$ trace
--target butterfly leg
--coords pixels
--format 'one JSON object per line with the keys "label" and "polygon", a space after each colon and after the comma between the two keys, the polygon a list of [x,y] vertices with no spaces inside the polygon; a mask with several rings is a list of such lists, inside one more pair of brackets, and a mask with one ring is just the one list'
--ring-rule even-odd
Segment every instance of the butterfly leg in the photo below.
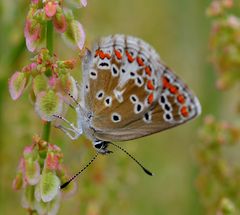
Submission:
{"label": "butterfly leg", "polygon": [[79,138],[78,137],[82,134],[80,133],[79,133],[74,130],[70,128],[65,127],[61,125],[57,125],[56,128],[57,128],[64,132],[71,140],[75,140]]}
{"label": "butterfly leg", "polygon": [[81,87],[77,80],[75,80],[75,83],[77,87],[79,94],[81,91]]}
{"label": "butterfly leg", "polygon": [[[82,134],[82,129],[79,127],[75,127],[73,123],[69,122],[68,120],[63,117],[58,115],[54,115],[54,117],[55,117],[62,120],[63,121],[68,125],[70,126],[68,127],[66,127],[61,125],[57,125],[56,127],[63,131],[69,138],[70,136],[70,139],[75,140]],[[72,133],[74,134],[71,134]]]}

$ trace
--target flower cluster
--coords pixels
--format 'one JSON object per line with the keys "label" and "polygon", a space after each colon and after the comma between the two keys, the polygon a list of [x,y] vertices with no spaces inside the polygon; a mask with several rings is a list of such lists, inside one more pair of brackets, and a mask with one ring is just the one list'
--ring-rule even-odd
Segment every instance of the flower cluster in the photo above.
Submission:
{"label": "flower cluster", "polygon": [[62,163],[63,154],[58,146],[50,144],[42,140],[38,136],[33,136],[33,144],[24,148],[23,155],[20,159],[18,167],[17,174],[13,182],[13,188],[16,190],[22,190],[22,206],[27,209],[31,212],[36,212],[41,215],[42,214],[49,214],[53,215],[57,213],[62,196],[73,192],[75,187],[74,183],[64,190],[65,193],[60,192],[59,186],[62,182],[66,181],[66,175]]}
{"label": "flower cluster", "polygon": [[22,94],[25,88],[32,83],[30,95],[32,100],[35,104],[35,109],[42,119],[46,121],[51,121],[54,114],[58,115],[63,112],[65,103],[70,103],[70,98],[68,95],[69,92],[74,98],[78,98],[78,87],[74,78],[70,75],[69,70],[71,70],[75,67],[76,63],[76,59],[62,61],[58,60],[56,56],[50,56],[48,49],[41,49],[38,54],[32,60],[30,64],[26,66],[20,71],[15,72],[9,80],[9,89],[11,97],[15,100],[19,98]]}
{"label": "flower cluster", "polygon": [[[40,48],[44,46],[45,39],[46,35],[46,26],[47,22],[52,22],[55,29],[58,33],[61,33],[65,41],[72,46],[76,46],[80,49],[84,48],[85,37],[85,33],[81,24],[75,19],[73,14],[71,10],[63,8],[63,0],[42,0],[44,1],[36,0],[32,0],[25,24],[24,33],[26,40],[26,44],[29,51],[33,52]],[[82,0],[77,4],[84,6],[88,5],[87,4],[86,0]]]}
{"label": "flower cluster", "polygon": [[207,12],[208,15],[213,18],[212,28],[210,38],[211,60],[215,68],[219,73],[219,78],[217,84],[218,89],[225,89],[232,86],[235,82],[240,80],[240,74],[239,70],[240,64],[240,42],[239,38],[240,32],[240,19],[238,15],[234,15],[234,4],[233,0],[214,0],[208,9]]}
{"label": "flower cluster", "polygon": [[201,144],[198,145],[197,152],[197,157],[200,169],[200,172],[197,179],[197,188],[202,198],[203,204],[206,208],[208,214],[218,214],[222,215],[229,214],[238,214],[239,207],[238,203],[239,199],[240,173],[240,169],[238,155],[235,156],[235,152],[239,151],[240,137],[240,127],[226,122],[219,122],[212,116],[207,116],[205,119],[204,125],[200,132]]}

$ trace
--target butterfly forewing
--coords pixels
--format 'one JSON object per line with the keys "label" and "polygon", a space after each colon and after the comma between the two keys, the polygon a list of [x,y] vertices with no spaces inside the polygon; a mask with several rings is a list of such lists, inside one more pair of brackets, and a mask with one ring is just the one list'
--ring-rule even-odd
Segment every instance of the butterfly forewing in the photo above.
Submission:
{"label": "butterfly forewing", "polygon": [[197,99],[184,84],[180,79],[161,63],[159,56],[151,46],[139,39],[122,35],[116,35],[101,39],[95,46],[93,51],[88,59],[90,59],[84,67],[83,90],[83,101],[85,108],[91,112],[92,116],[91,127],[94,127],[96,138],[109,141],[128,140],[137,138],[151,134],[183,123],[197,116],[200,112],[200,106]]}

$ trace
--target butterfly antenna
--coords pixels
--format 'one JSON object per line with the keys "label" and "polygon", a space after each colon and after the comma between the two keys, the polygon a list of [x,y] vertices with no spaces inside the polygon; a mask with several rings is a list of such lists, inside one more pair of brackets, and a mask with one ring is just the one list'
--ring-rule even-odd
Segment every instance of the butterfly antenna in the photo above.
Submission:
{"label": "butterfly antenna", "polygon": [[89,166],[91,165],[89,164],[93,164],[92,163],[97,157],[99,153],[97,152],[93,158],[89,161],[89,163],[76,174],[72,177],[66,182],[60,186],[60,189],[63,189],[64,188],[72,181],[78,176]]}
{"label": "butterfly antenna", "polygon": [[130,154],[124,149],[118,145],[115,144],[111,142],[110,144],[111,144],[121,150],[125,153],[133,160],[142,168],[145,173],[151,176],[155,175],[154,174],[148,170],[137,160]]}

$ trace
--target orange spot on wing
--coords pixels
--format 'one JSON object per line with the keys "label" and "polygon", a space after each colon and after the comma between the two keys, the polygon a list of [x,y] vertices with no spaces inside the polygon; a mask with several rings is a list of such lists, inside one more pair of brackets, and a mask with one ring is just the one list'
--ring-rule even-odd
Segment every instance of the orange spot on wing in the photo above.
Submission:
{"label": "orange spot on wing", "polygon": [[111,57],[111,55],[107,53],[105,53],[105,57],[108,59],[112,58]]}
{"label": "orange spot on wing", "polygon": [[102,59],[106,58],[105,57],[105,55],[103,51],[101,49],[99,52],[99,57]]}
{"label": "orange spot on wing", "polygon": [[97,57],[99,55],[100,51],[98,48],[95,53],[95,57]]}
{"label": "orange spot on wing", "polygon": [[184,104],[185,103],[185,99],[183,95],[181,95],[181,94],[177,96],[177,99],[179,103]]}
{"label": "orange spot on wing", "polygon": [[179,91],[178,90],[176,86],[172,85],[170,85],[169,89],[170,93],[175,94]]}
{"label": "orange spot on wing", "polygon": [[141,57],[137,57],[137,59],[136,59],[139,66],[144,66],[144,63]]}
{"label": "orange spot on wing", "polygon": [[152,104],[154,97],[153,93],[151,93],[150,95],[149,93],[148,99],[148,103],[151,104]]}
{"label": "orange spot on wing", "polygon": [[168,78],[164,76],[162,79],[163,87],[165,88],[169,88],[170,85],[169,80]]}
{"label": "orange spot on wing", "polygon": [[122,55],[120,51],[116,50],[114,50],[116,56],[118,60],[122,59]]}
{"label": "orange spot on wing", "polygon": [[127,51],[126,50],[126,54],[129,62],[131,63],[135,60],[134,59],[131,54]]}
{"label": "orange spot on wing", "polygon": [[152,76],[151,75],[152,72],[150,67],[148,66],[146,67],[145,68],[145,72],[146,72],[148,76]]}
{"label": "orange spot on wing", "polygon": [[181,111],[181,113],[184,117],[188,117],[189,113],[188,110],[186,106],[183,106],[180,111]]}
{"label": "orange spot on wing", "polygon": [[147,83],[147,88],[150,90],[154,90],[154,86],[151,80],[148,80]]}

